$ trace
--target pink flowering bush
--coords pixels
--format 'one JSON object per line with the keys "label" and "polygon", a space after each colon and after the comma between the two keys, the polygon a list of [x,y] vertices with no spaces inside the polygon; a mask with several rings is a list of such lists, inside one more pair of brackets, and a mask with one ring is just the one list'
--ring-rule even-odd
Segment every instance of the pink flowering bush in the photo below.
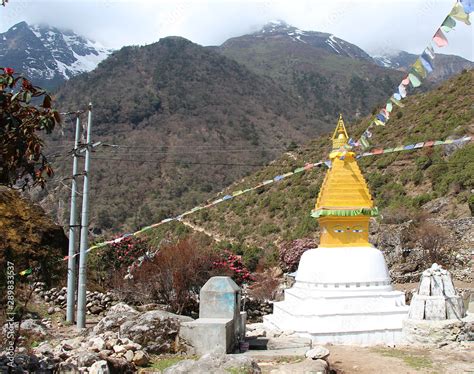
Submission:
{"label": "pink flowering bush", "polygon": [[228,275],[239,285],[250,282],[254,279],[253,278],[248,269],[243,265],[241,256],[235,254],[228,250],[224,250],[220,255],[218,260],[213,262],[213,269],[218,273],[222,275]]}
{"label": "pink flowering bush", "polygon": [[316,239],[306,238],[284,242],[281,246],[279,252],[280,267],[281,267],[283,271],[290,272],[296,271],[301,257],[304,252],[309,249],[317,247],[317,243]]}
{"label": "pink flowering bush", "polygon": [[114,270],[117,270],[124,267],[128,267],[130,265],[140,257],[144,255],[150,248],[149,244],[145,240],[131,236],[124,239],[118,243],[114,243],[108,246],[108,249],[104,251],[104,255],[107,262],[112,266]]}

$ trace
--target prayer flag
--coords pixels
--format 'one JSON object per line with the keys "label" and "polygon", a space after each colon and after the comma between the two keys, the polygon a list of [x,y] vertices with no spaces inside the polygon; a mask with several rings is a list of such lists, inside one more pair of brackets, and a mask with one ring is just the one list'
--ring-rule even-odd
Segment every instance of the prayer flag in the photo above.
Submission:
{"label": "prayer flag", "polygon": [[400,107],[404,107],[404,104],[402,103],[393,96],[390,99],[393,103]]}
{"label": "prayer flag", "polygon": [[390,113],[393,109],[393,105],[389,100],[386,104],[386,108],[387,112],[389,112]]}
{"label": "prayer flag", "polygon": [[376,118],[382,122],[384,122],[382,123],[386,122],[386,117],[381,113],[380,113],[376,115]]}
{"label": "prayer flag", "polygon": [[365,135],[362,135],[360,139],[360,141],[361,145],[364,149],[369,148],[370,144],[369,144],[368,140]]}
{"label": "prayer flag", "polygon": [[405,85],[405,86],[409,84],[410,80],[409,82],[409,78],[408,76],[404,78],[401,83]]}
{"label": "prayer flag", "polygon": [[394,150],[394,148],[388,148],[384,150],[384,153],[392,153]]}
{"label": "prayer flag", "polygon": [[420,80],[417,76],[412,73],[409,73],[409,76],[410,82],[414,88],[419,87],[421,85],[421,81]]}
{"label": "prayer flag", "polygon": [[364,134],[367,138],[371,138],[372,137],[372,133],[367,129],[364,133]]}
{"label": "prayer flag", "polygon": [[424,143],[424,147],[429,147],[434,145],[434,141],[429,141]]}
{"label": "prayer flag", "polygon": [[230,195],[225,195],[222,199],[223,201],[227,200],[232,199],[232,196]]}
{"label": "prayer flag", "polygon": [[414,149],[415,145],[413,144],[408,145],[404,146],[404,150],[409,150]]}
{"label": "prayer flag", "polygon": [[433,67],[432,62],[428,55],[425,52],[421,55],[420,60],[423,66],[428,73],[430,73],[433,71]]}
{"label": "prayer flag", "polygon": [[277,175],[279,176],[274,177],[274,181],[277,181],[275,182],[282,180],[283,178],[283,176],[281,175]]}
{"label": "prayer flag", "polygon": [[416,143],[414,147],[415,149],[422,148],[424,146],[424,142],[418,142],[420,143]]}
{"label": "prayer flag", "polygon": [[430,45],[424,50],[424,54],[425,53],[432,59],[436,58],[435,57],[435,53],[433,48],[430,42]]}
{"label": "prayer flag", "polygon": [[401,97],[404,98],[406,97],[407,93],[405,85],[401,84],[398,86],[398,90]]}
{"label": "prayer flag", "polygon": [[424,79],[427,75],[427,73],[422,64],[420,58],[418,58],[414,64],[413,63],[412,68],[420,78]]}
{"label": "prayer flag", "polygon": [[294,173],[299,173],[305,170],[303,167],[301,167],[296,169],[295,168]]}
{"label": "prayer flag", "polygon": [[329,168],[333,167],[332,166],[332,162],[329,160],[325,161],[324,160],[324,164]]}
{"label": "prayer flag", "polygon": [[23,276],[30,275],[32,273],[32,269],[30,268],[25,270],[24,270],[19,273],[19,274]]}
{"label": "prayer flag", "polygon": [[438,47],[440,48],[448,45],[448,42],[445,36],[441,30],[442,29],[438,29],[434,36],[433,35],[433,40]]}
{"label": "prayer flag", "polygon": [[469,14],[473,12],[474,10],[474,4],[472,0],[462,0],[460,1],[462,5],[465,12],[465,13]]}
{"label": "prayer flag", "polygon": [[393,96],[396,100],[400,101],[402,98],[400,94],[398,93],[394,93]]}
{"label": "prayer flag", "polygon": [[374,149],[372,153],[375,155],[382,154],[384,152],[383,149]]}
{"label": "prayer flag", "polygon": [[456,25],[456,21],[450,16],[448,15],[443,22],[441,26],[441,29],[446,32],[448,32],[452,30]]}
{"label": "prayer flag", "polygon": [[454,6],[450,14],[450,16],[456,20],[463,22],[467,25],[470,25],[469,14],[465,12],[463,5],[457,2]]}

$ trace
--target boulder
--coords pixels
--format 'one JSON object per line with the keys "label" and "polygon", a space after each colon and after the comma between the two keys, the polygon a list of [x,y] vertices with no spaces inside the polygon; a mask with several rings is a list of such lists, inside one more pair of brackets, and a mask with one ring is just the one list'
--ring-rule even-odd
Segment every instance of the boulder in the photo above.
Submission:
{"label": "boulder", "polygon": [[190,360],[184,360],[168,368],[164,372],[164,374],[182,374],[186,373],[193,374],[209,373],[218,374],[226,374],[234,372],[238,373],[257,374],[262,372],[256,362],[247,356],[237,355],[227,355],[205,354],[198,361]]}
{"label": "boulder", "polygon": [[307,351],[305,354],[306,357],[315,360],[320,359],[324,359],[328,357],[330,353],[328,349],[322,346],[315,346],[315,347]]}
{"label": "boulder", "polygon": [[119,330],[120,336],[128,338],[146,348],[146,351],[150,353],[163,353],[175,351],[174,342],[179,330],[180,322],[192,321],[192,318],[171,313],[159,310],[154,310],[135,317],[128,320],[121,325]]}
{"label": "boulder", "polygon": [[109,357],[107,360],[108,366],[111,373],[118,374],[133,374],[137,371],[133,363],[129,363],[127,360],[119,358],[115,358]]}
{"label": "boulder", "polygon": [[63,362],[59,364],[58,369],[59,373],[64,374],[78,374],[80,373],[79,368],[75,365],[76,364]]}
{"label": "boulder", "polygon": [[103,360],[100,360],[91,365],[89,369],[89,374],[110,374],[110,371],[108,367],[107,361]]}
{"label": "boulder", "polygon": [[149,362],[149,357],[147,353],[141,350],[139,350],[135,352],[133,359],[133,363],[137,366],[146,366]]}
{"label": "boulder", "polygon": [[121,324],[134,318],[138,316],[139,312],[125,303],[119,303],[114,306],[110,308],[105,317],[101,319],[97,325],[93,329],[93,334],[99,334],[103,333],[107,331],[118,331]]}
{"label": "boulder", "polygon": [[84,351],[85,352],[78,352],[76,353],[77,357],[77,363],[79,367],[89,367],[93,365],[96,361],[100,361],[100,358],[97,353]]}
{"label": "boulder", "polygon": [[101,338],[103,337],[96,337],[92,339],[89,342],[91,349],[97,352],[101,351],[105,349],[105,343],[104,339]]}
{"label": "boulder", "polygon": [[47,333],[46,327],[41,323],[41,321],[33,319],[25,319],[21,324],[21,331],[22,333],[26,333],[30,335],[33,335],[38,338],[42,338],[42,339],[46,337]]}

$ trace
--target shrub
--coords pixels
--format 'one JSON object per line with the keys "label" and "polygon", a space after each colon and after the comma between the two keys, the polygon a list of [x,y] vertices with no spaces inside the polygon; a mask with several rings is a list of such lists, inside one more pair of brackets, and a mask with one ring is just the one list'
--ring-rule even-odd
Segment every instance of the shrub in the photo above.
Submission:
{"label": "shrub", "polygon": [[116,277],[114,287],[125,301],[136,303],[146,303],[155,302],[167,305],[170,311],[180,314],[190,314],[197,309],[197,299],[200,289],[211,276],[215,261],[218,261],[219,257],[207,247],[201,246],[191,237],[180,241],[176,244],[162,247],[152,259],[145,261],[142,265],[135,268],[132,273],[133,279],[123,280],[123,273]]}
{"label": "shrub", "polygon": [[309,238],[303,238],[285,242],[281,245],[279,255],[280,265],[283,270],[287,272],[294,272],[297,268],[301,257],[304,252],[309,249],[317,247],[317,240]]}
{"label": "shrub", "polygon": [[124,279],[125,272],[124,268],[116,273],[113,285],[114,289],[124,301],[137,304],[152,303],[158,303],[166,305],[173,313],[192,315],[198,311],[198,297],[200,289],[211,276],[224,275],[232,277],[235,282],[240,285],[245,282],[250,282],[252,278],[247,268],[243,265],[241,257],[228,250],[219,252],[214,250],[208,245],[199,240],[197,236],[192,236],[184,239],[173,245],[163,246],[152,259],[146,261],[132,271],[132,279]]}
{"label": "shrub", "polygon": [[423,251],[426,266],[429,266],[434,263],[446,265],[447,259],[447,254],[443,249],[447,242],[448,236],[446,229],[441,226],[431,222],[423,221],[417,226],[413,233],[413,238],[420,246]]}

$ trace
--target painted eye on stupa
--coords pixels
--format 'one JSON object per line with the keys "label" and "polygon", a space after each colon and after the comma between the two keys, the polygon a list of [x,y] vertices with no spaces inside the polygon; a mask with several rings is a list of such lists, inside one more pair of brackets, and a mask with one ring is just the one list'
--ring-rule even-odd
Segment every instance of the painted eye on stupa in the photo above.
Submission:
{"label": "painted eye on stupa", "polygon": [[356,226],[356,227],[353,228],[352,232],[356,233],[360,233],[364,231],[362,228]]}
{"label": "painted eye on stupa", "polygon": [[339,233],[343,233],[345,231],[343,227],[341,226],[335,226],[334,228],[334,232]]}

